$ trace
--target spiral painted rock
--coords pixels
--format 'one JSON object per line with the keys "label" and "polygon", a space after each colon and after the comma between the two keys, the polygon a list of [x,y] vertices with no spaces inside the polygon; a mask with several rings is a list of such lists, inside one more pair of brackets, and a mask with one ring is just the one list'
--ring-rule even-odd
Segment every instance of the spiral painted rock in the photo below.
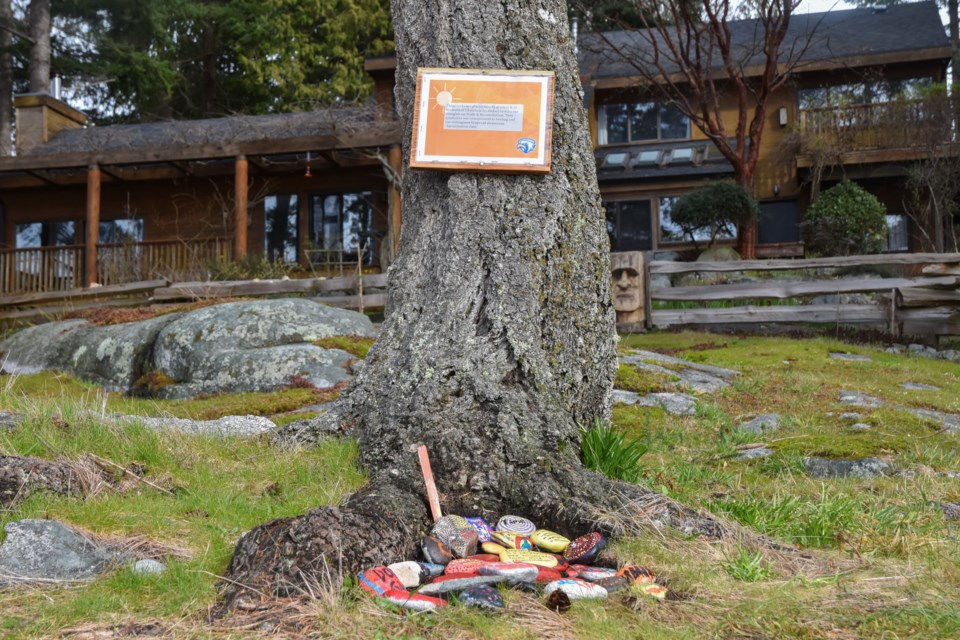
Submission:
{"label": "spiral painted rock", "polygon": [[534,533],[536,529],[535,525],[530,520],[517,516],[507,515],[500,518],[496,526],[496,532],[502,532],[513,533],[527,537]]}

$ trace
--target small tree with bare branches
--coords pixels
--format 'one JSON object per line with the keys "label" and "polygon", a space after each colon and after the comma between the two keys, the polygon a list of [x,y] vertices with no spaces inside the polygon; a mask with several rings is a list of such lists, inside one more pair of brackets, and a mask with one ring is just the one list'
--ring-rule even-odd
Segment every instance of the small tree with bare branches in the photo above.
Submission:
{"label": "small tree with bare branches", "polygon": [[[766,116],[772,95],[787,82],[810,42],[813,29],[798,33],[790,32],[790,23],[800,0],[749,0],[740,4],[727,0],[696,0],[664,2],[660,0],[628,0],[644,28],[629,28],[621,34],[598,32],[583,45],[632,67],[639,78],[665,101],[675,107],[706,135],[733,167],[733,179],[748,189],[752,188]],[[740,222],[738,249],[744,258],[755,256],[756,231],[755,221],[744,217]],[[735,95],[734,119],[723,117],[725,99]]]}

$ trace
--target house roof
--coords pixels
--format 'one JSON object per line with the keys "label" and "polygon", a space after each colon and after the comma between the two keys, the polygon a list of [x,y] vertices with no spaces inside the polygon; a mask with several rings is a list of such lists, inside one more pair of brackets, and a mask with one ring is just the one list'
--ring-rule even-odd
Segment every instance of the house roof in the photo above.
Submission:
{"label": "house roof", "polygon": [[[854,9],[792,15],[787,35],[781,48],[781,55],[799,54],[798,70],[844,66],[858,66],[909,59],[949,59],[950,43],[934,1],[912,3],[892,5],[884,9]],[[584,34],[580,39],[580,72],[596,80],[638,76],[637,68],[624,57],[641,60],[650,55],[652,48],[640,30]],[[734,50],[742,65],[749,68],[761,64],[763,59],[754,45],[761,28],[756,20],[739,20],[729,22]],[[677,72],[679,68],[667,66],[667,73]]]}

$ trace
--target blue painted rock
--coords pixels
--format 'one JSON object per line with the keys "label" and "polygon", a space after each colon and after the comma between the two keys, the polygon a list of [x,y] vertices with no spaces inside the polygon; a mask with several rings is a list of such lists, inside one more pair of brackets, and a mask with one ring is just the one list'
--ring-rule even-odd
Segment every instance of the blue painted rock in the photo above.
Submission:
{"label": "blue painted rock", "polygon": [[489,542],[492,540],[493,529],[490,526],[483,518],[479,517],[473,518],[466,518],[467,523],[468,523],[478,531],[478,538],[480,543]]}
{"label": "blue painted rock", "polygon": [[422,587],[418,593],[422,595],[433,596],[459,591],[476,585],[485,584],[495,584],[507,580],[502,576],[470,576],[446,575],[437,578]]}
{"label": "blue painted rock", "polygon": [[464,606],[492,610],[504,609],[504,603],[501,595],[495,587],[488,585],[482,584],[465,589],[459,594],[458,599],[459,603]]}
{"label": "blue painted rock", "polygon": [[485,542],[480,546],[485,553],[495,555],[499,558],[499,555],[506,547],[496,542]]}
{"label": "blue painted rock", "polygon": [[552,568],[557,567],[557,561],[556,557],[550,554],[528,550],[516,549],[506,549],[500,555],[501,562],[516,562],[532,564]]}
{"label": "blue painted rock", "polygon": [[435,537],[429,536],[421,540],[421,547],[424,557],[429,563],[443,565],[448,564],[454,557],[445,543]]}
{"label": "blue painted rock", "polygon": [[627,578],[615,575],[615,576],[594,580],[591,582],[606,589],[608,593],[613,593],[628,588],[631,583]]}
{"label": "blue painted rock", "polygon": [[517,549],[532,550],[532,544],[529,538],[524,536],[512,533],[498,531],[494,533],[494,541],[502,545],[508,549]]}
{"label": "blue painted rock", "polygon": [[381,597],[392,603],[411,610],[420,611],[432,611],[447,605],[446,601],[442,599],[409,592],[404,590],[392,590],[384,593]]}
{"label": "blue painted rock", "polygon": [[592,582],[596,582],[603,579],[617,577],[618,573],[616,569],[589,566],[577,564],[578,565],[570,565],[570,570],[576,570],[575,577]]}
{"label": "blue painted rock", "polygon": [[448,546],[455,558],[464,558],[476,554],[478,547],[478,534],[476,530],[470,527],[464,529],[460,529],[455,535],[447,539]]}
{"label": "blue painted rock", "polygon": [[566,560],[571,563],[590,564],[606,546],[607,542],[606,536],[596,532],[579,537],[572,541],[563,555]]}
{"label": "blue painted rock", "polygon": [[400,579],[392,570],[385,566],[381,566],[363,571],[358,577],[359,585],[362,589],[376,596],[383,596],[387,591],[397,590],[404,591],[404,586]]}
{"label": "blue painted rock", "polygon": [[502,576],[508,579],[509,582],[535,582],[539,573],[537,566],[525,563],[503,562],[485,563],[479,570],[480,575],[491,575]]}
{"label": "blue painted rock", "polygon": [[532,541],[536,547],[543,551],[554,553],[563,553],[569,545],[571,541],[565,537],[553,532],[543,529],[537,529],[531,536]]}
{"label": "blue painted rock", "polygon": [[655,574],[647,568],[637,565],[627,565],[619,570],[618,575],[627,578],[631,583],[646,584],[655,582],[656,578]]}
{"label": "blue painted rock", "polygon": [[606,590],[602,587],[593,583],[574,578],[566,578],[549,583],[544,588],[544,593],[549,596],[555,591],[562,591],[570,600],[591,599],[599,599],[606,598],[608,594]]}
{"label": "blue painted rock", "polygon": [[480,568],[488,563],[476,560],[462,559],[453,559],[446,567],[444,571],[444,575],[461,574],[466,574],[479,575]]}
{"label": "blue painted rock", "polygon": [[496,526],[496,531],[504,533],[514,533],[523,536],[528,537],[533,534],[536,529],[535,525],[530,520],[517,516],[507,515],[500,518]]}
{"label": "blue painted rock", "polygon": [[428,580],[431,576],[431,571],[425,564],[412,561],[407,561],[392,564],[387,566],[398,578],[406,589],[416,588]]}

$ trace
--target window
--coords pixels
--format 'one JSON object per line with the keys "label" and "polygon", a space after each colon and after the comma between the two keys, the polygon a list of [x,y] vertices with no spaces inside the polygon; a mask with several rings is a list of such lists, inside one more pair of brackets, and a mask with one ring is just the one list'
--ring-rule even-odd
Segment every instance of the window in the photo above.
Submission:
{"label": "window", "polygon": [[72,245],[76,243],[76,224],[72,221],[58,221],[54,222],[41,222],[17,224],[15,227],[16,237],[15,248],[32,248],[46,246],[61,246]]}
{"label": "window", "polygon": [[931,86],[931,78],[913,78],[900,80],[878,80],[799,89],[798,95],[800,109],[808,109],[861,104],[873,104],[889,102],[899,97],[916,97],[918,90]]}
{"label": "window", "polygon": [[601,105],[598,110],[598,145],[617,144],[642,141],[686,139],[690,137],[689,119],[675,108],[650,102],[651,103],[618,103]]}
{"label": "window", "polygon": [[297,262],[298,240],[298,197],[293,193],[283,195],[267,195],[264,200],[265,242],[265,256],[268,261],[293,263]]}
{"label": "window", "polygon": [[773,202],[764,202],[759,204],[758,236],[758,244],[796,243],[800,241],[799,212],[799,207],[796,200],[788,200]]}
{"label": "window", "polygon": [[886,219],[888,230],[884,248],[884,252],[905,252],[909,251],[909,242],[908,223],[907,216],[903,214],[887,214]]}
{"label": "window", "polygon": [[652,249],[651,204],[649,200],[639,200],[635,201],[623,201],[603,202],[606,213],[607,226],[612,251],[639,251]]}
{"label": "window", "polygon": [[310,200],[310,209],[309,240],[311,244],[311,260],[315,263],[331,263],[356,262],[358,248],[363,250],[362,263],[371,264],[375,253],[373,245],[373,215],[372,192],[352,193],[313,195]]}
{"label": "window", "polygon": [[144,238],[144,220],[141,218],[131,218],[129,219],[119,219],[107,221],[103,221],[99,223],[99,244],[118,244],[138,242],[143,242]]}
{"label": "window", "polygon": [[[684,232],[682,228],[671,219],[670,211],[680,196],[662,196],[658,198],[659,238],[659,243],[674,243],[690,241],[690,236]],[[694,229],[693,234],[694,240],[698,242],[708,242],[711,238],[711,229]],[[735,237],[721,228],[717,233],[716,239],[731,239]]]}

